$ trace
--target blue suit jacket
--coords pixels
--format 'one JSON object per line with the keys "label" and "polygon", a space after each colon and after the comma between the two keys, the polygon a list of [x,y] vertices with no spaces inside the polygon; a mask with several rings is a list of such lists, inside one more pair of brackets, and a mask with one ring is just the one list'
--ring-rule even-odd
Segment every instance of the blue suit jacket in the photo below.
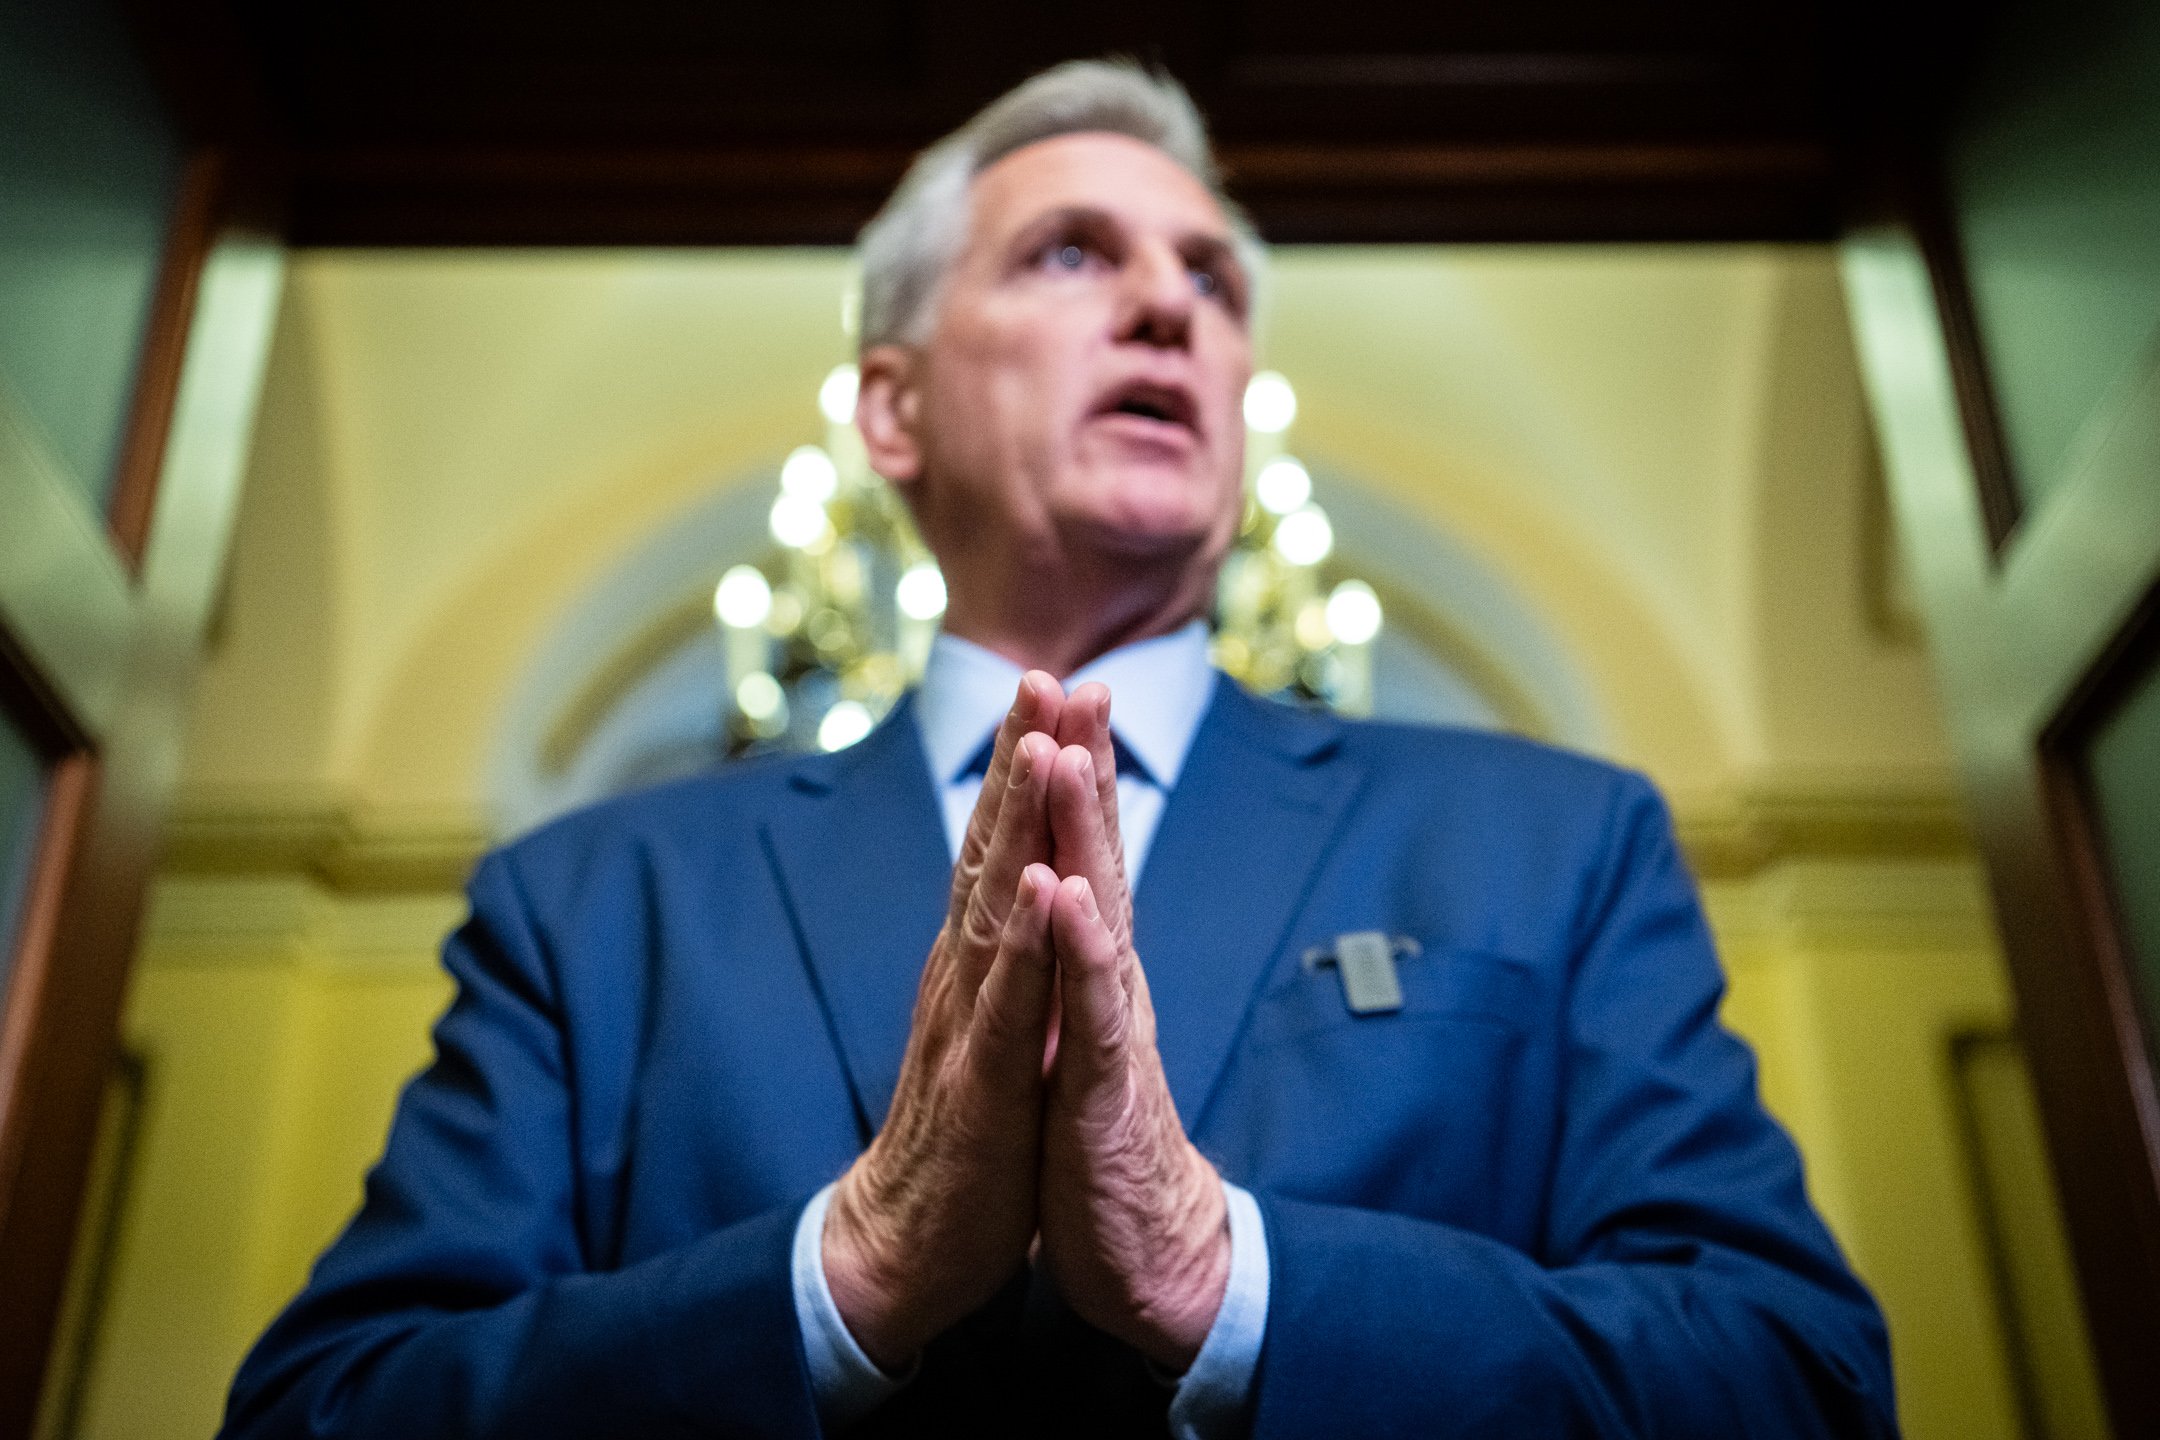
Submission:
{"label": "blue suit jacket", "polygon": [[[1808,1205],[1794,1148],[1757,1103],[1750,1053],[1717,1024],[1720,971],[1661,804],[1638,777],[1522,741],[1344,721],[1260,702],[1221,683],[1164,813],[1135,903],[1169,1083],[1195,1142],[1261,1200],[1273,1286],[1250,1420],[1256,1436],[1862,1436],[1894,1433],[1887,1341],[1877,1312]],[[445,949],[459,994],[436,1032],[438,1059],[407,1091],[363,1208],[238,1374],[226,1430],[233,1436],[813,1435],[817,1429],[790,1290],[789,1241],[802,1205],[857,1154],[888,1109],[921,966],[942,916],[950,865],[920,744],[906,707],[852,751],[751,765],[607,804],[555,824],[483,860],[471,884],[472,915]],[[865,1426],[865,1433],[1161,1435],[1165,1398],[1135,1355],[1075,1319],[1026,1274],[932,1349],[917,1380]],[[1334,973],[1301,967],[1305,948],[1369,928],[1416,937],[1399,1014],[1353,1017]]]}

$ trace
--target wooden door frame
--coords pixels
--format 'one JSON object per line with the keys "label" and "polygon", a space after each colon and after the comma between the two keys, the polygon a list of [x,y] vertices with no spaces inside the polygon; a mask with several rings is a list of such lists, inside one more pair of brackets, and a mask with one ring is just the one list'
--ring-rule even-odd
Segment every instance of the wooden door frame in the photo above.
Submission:
{"label": "wooden door frame", "polygon": [[1919,165],[1909,165],[1895,200],[1848,234],[1842,257],[1859,348],[1908,561],[1920,596],[1971,816],[1983,854],[2108,1407],[2118,1434],[2160,1434],[2160,1373],[2151,1368],[2150,1337],[2160,1334],[2160,1099],[2102,856],[2094,845],[2077,747],[2125,674],[2160,637],[2160,367],[2145,376],[2143,408],[2133,401],[2099,447],[2037,507],[2019,504],[1957,253],[1944,242]]}
{"label": "wooden door frame", "polygon": [[166,802],[175,779],[188,689],[231,530],[282,281],[283,245],[262,218],[263,187],[217,152],[200,150],[185,167],[142,347],[113,494],[102,519],[39,475],[8,476],[9,489],[33,497],[46,536],[76,548],[66,583],[21,591],[32,603],[0,615],[7,704],[52,761],[37,851],[17,936],[0,1028],[0,1296],[0,1437],[27,1436],[35,1423],[108,1077],[116,1054],[119,1019]]}

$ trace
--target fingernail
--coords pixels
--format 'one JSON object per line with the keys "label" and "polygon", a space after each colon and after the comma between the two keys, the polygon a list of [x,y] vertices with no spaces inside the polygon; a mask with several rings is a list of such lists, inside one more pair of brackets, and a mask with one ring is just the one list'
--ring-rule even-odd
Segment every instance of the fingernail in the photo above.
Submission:
{"label": "fingernail", "polygon": [[1084,877],[1079,880],[1080,889],[1079,895],[1085,914],[1091,919],[1099,919],[1099,912],[1091,886]]}
{"label": "fingernail", "polygon": [[1016,747],[1010,773],[1010,785],[1016,788],[1024,784],[1030,775],[1032,767],[1031,748],[1024,741]]}
{"label": "fingernail", "polygon": [[1111,705],[1111,697],[1106,688],[1100,695],[1097,702],[1097,724],[1107,726]]}

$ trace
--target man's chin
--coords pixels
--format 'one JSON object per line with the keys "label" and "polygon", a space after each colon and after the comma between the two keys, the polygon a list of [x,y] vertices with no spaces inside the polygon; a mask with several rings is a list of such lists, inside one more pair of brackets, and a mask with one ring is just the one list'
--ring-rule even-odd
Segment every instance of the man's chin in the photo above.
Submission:
{"label": "man's chin", "polygon": [[1077,502],[1064,507],[1059,526],[1069,539],[1101,554],[1140,560],[1172,559],[1206,550],[1212,542],[1234,531],[1237,516],[1229,501],[1213,486],[1188,473],[1160,474],[1156,467],[1142,467],[1146,474],[1123,474],[1072,499]]}
{"label": "man's chin", "polygon": [[1197,556],[1206,550],[1216,527],[1207,520],[1184,513],[1169,514],[1123,511],[1107,515],[1086,515],[1072,518],[1064,527],[1070,547],[1133,563],[1165,564]]}

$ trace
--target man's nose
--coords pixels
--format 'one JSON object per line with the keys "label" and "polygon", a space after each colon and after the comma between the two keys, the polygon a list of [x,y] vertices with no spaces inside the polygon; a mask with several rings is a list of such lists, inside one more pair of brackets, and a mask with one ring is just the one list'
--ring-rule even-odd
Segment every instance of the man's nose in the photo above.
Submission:
{"label": "man's nose", "polygon": [[1148,246],[1135,251],[1125,268],[1119,339],[1166,348],[1184,348],[1189,344],[1196,301],[1190,274],[1183,257],[1167,247]]}

